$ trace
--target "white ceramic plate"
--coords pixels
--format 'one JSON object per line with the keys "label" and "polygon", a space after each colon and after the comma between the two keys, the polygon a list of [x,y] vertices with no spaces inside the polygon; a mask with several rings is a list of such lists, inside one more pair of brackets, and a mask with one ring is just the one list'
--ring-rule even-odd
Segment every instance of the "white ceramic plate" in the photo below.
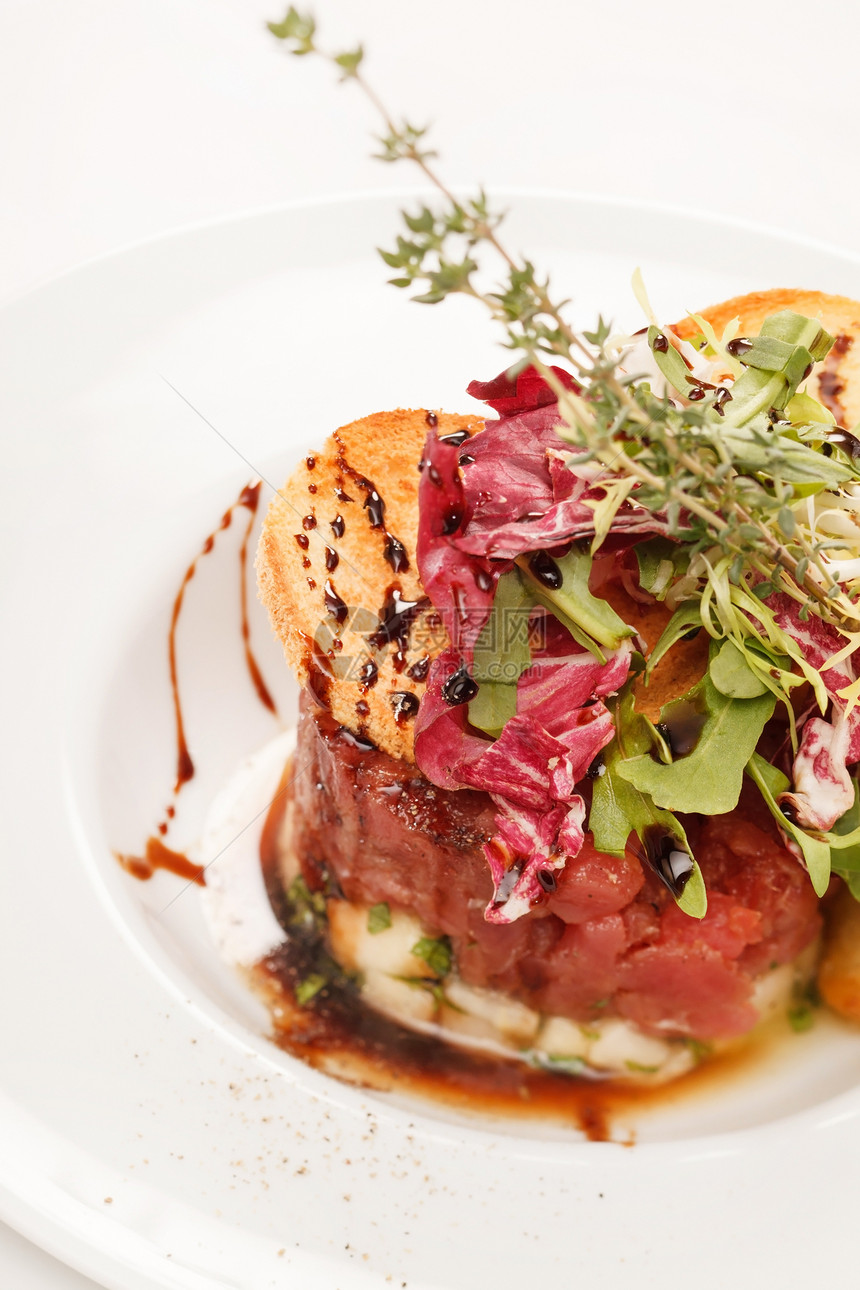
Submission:
{"label": "white ceramic plate", "polygon": [[[854,1211],[854,1161],[860,1146],[860,1037],[823,1025],[756,1069],[701,1094],[675,1098],[636,1121],[637,1146],[583,1143],[574,1132],[533,1124],[464,1124],[440,1109],[403,1105],[327,1081],[269,1045],[263,1011],[216,958],[206,938],[196,893],[166,874],[142,885],[121,872],[110,852],[139,847],[166,803],[174,763],[165,640],[172,597],[188,561],[252,472],[279,483],[295,459],[337,425],[388,404],[468,409],[464,385],[503,366],[484,321],[468,302],[422,311],[388,287],[370,249],[391,239],[401,198],[375,197],[270,212],[177,235],[80,268],[0,313],[5,480],[2,518],[4,895],[0,908],[3,990],[0,1074],[0,1213],[31,1238],[110,1287],[393,1287],[512,1290],[527,1281],[610,1286],[753,1284],[805,1285],[838,1277]],[[656,310],[666,318],[735,293],[775,284],[806,285],[860,297],[860,257],[751,227],[618,203],[534,194],[513,197],[509,240],[548,266],[583,324],[601,310],[624,324],[637,318],[628,287],[632,268],[642,266]],[[200,772],[182,795],[174,840],[193,844],[208,802],[238,763],[279,728],[255,701],[240,658],[235,525],[192,580],[180,644],[189,734]],[[293,696],[260,614],[253,618],[254,644],[287,718]]]}

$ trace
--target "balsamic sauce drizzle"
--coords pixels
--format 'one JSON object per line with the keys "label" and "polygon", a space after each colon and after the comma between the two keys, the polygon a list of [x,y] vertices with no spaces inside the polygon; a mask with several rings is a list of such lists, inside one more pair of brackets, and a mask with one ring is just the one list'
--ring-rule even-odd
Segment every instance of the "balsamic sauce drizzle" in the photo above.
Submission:
{"label": "balsamic sauce drizzle", "polygon": [[[382,532],[384,539],[384,557],[395,573],[405,572],[411,567],[405,545],[385,526],[385,501],[373,482],[350,465],[346,458],[344,446],[337,432],[334,437],[339,449],[337,460],[337,466],[365,495],[362,507],[367,513],[369,522],[371,528]],[[352,501],[339,485],[335,494],[340,501]]]}
{"label": "balsamic sauce drizzle", "polygon": [[426,596],[416,601],[404,600],[400,586],[395,585],[388,590],[385,602],[379,612],[380,626],[368,636],[369,644],[380,650],[391,643],[396,647],[393,659],[395,668],[398,672],[404,670],[410,630],[415,619],[429,602]]}
{"label": "balsamic sauce drizzle", "polygon": [[[195,574],[199,561],[214,550],[217,535],[231,526],[235,512],[242,507],[250,513],[239,551],[240,579],[241,632],[246,666],[258,700],[272,713],[276,713],[276,706],[251,648],[247,580],[248,548],[259,503],[262,484],[258,482],[243,488],[235,502],[224,512],[218,525],[207,537],[185,572],[173,602],[168,637],[168,656],[176,742],[176,773],[172,793],[174,801],[184,785],[194,777],[195,767],[188,748],[181,700],[176,648],[177,632],[188,586]],[[172,801],[165,809],[165,815],[146,842],[142,856],[115,853],[116,859],[133,877],[148,881],[157,869],[164,869],[200,885],[205,885],[204,869],[182,853],[169,848],[161,839],[167,834],[170,822],[175,816],[175,806]],[[306,535],[301,534],[295,536],[300,546],[305,545],[299,540]]]}

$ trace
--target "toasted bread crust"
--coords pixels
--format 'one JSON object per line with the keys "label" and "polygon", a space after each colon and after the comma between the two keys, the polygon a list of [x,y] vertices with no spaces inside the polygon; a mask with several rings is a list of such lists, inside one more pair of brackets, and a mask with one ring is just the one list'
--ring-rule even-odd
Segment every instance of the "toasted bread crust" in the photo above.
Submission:
{"label": "toasted bread crust", "polygon": [[[430,424],[426,410],[399,410],[367,416],[336,431],[320,451],[304,460],[272,503],[265,520],[256,560],[259,591],[291,667],[344,726],[367,737],[391,756],[413,761],[413,732],[411,719],[396,720],[397,694],[421,695],[424,683],[409,676],[409,668],[426,656],[434,657],[448,643],[440,626],[427,615],[414,621],[405,659],[397,659],[395,647],[373,648],[368,642],[394,589],[407,601],[420,601],[424,595],[416,565],[419,463]],[[481,418],[436,413],[438,435],[464,429],[473,434],[484,426]],[[386,556],[387,534],[399,540],[409,565],[397,573]],[[383,527],[373,528],[374,504],[365,506],[372,485],[384,503]],[[359,673],[371,661],[379,668],[375,684],[368,686]],[[331,592],[344,604],[339,610]]]}
{"label": "toasted bread crust", "polygon": [[[844,297],[806,290],[781,288],[737,297],[699,312],[714,326],[718,336],[726,324],[739,316],[741,335],[757,333],[767,316],[785,309],[820,320],[824,328],[834,336],[835,343],[831,352],[810,378],[806,389],[832,412],[838,424],[851,428],[860,420],[860,302]],[[672,327],[676,334],[687,339],[697,334],[699,328],[691,318]]]}

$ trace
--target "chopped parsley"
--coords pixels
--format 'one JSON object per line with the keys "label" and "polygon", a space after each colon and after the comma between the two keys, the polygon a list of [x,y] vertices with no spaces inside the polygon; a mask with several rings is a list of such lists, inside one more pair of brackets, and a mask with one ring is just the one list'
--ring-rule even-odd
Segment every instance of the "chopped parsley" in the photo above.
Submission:
{"label": "chopped parsley", "polygon": [[328,983],[326,977],[318,973],[312,973],[296,985],[294,993],[296,1001],[302,1007],[306,1006]]}
{"label": "chopped parsley", "polygon": [[392,924],[390,908],[387,902],[381,902],[374,905],[368,910],[367,929],[371,935],[376,935],[390,928]]}
{"label": "chopped parsley", "polygon": [[411,953],[416,957],[422,960],[433,973],[440,977],[446,976],[451,971],[452,959],[451,946],[447,936],[436,938],[422,937],[412,948]]}

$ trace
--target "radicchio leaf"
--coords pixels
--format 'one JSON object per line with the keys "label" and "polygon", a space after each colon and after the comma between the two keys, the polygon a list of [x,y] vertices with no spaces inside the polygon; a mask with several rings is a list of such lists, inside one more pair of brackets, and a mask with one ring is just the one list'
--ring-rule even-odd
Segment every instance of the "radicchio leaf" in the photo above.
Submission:
{"label": "radicchio leaf", "polygon": [[799,825],[825,833],[850,809],[854,801],[854,785],[845,763],[850,736],[848,719],[841,712],[832,724],[819,717],[812,717],[804,724],[801,744],[793,765],[793,791],[784,793],[779,799],[779,806],[793,808]]}
{"label": "radicchio leaf", "polygon": [[577,796],[566,807],[558,806],[548,813],[514,808],[505,803],[497,818],[497,836],[484,848],[494,885],[494,897],[485,913],[486,921],[497,924],[509,924],[545,900],[547,889],[555,883],[555,873],[563,869],[568,855],[577,855],[584,841],[583,824],[586,809],[583,799]]}
{"label": "radicchio leaf", "polygon": [[[490,619],[499,579],[512,570],[515,557],[579,536],[593,536],[595,525],[593,502],[603,496],[591,462],[577,466],[555,428],[560,418],[551,390],[536,373],[527,369],[514,381],[506,375],[469,389],[503,414],[463,447],[428,434],[419,491],[418,565],[424,587],[442,618],[451,643],[432,663],[415,728],[415,760],[429,780],[446,789],[469,787],[489,792],[498,808],[496,837],[485,848],[496,890],[486,915],[491,922],[507,923],[532,909],[555,886],[551,874],[579,852],[583,839],[584,804],[574,788],[614,733],[612,714],[601,700],[618,689],[627,677],[633,648],[623,639],[616,649],[587,651],[542,607],[532,611],[546,631],[543,645],[528,655],[519,650],[506,704],[475,705],[474,711],[512,714],[487,724],[497,739],[483,738],[469,723],[469,702],[446,702],[445,685],[464,668],[477,686],[498,683],[474,649]],[[625,502],[618,512],[632,531],[647,523],[647,532],[659,531],[659,522]],[[535,595],[514,606],[522,619],[537,599]]]}
{"label": "radicchio leaf", "polygon": [[[534,367],[529,365],[512,376],[509,369],[487,382],[472,381],[467,388],[468,394],[488,404],[503,418],[523,411],[556,403],[556,395],[544,379]],[[567,371],[554,366],[549,368],[565,388],[578,392],[580,388]]]}
{"label": "radicchio leaf", "polygon": [[848,766],[860,760],[860,708],[847,706],[838,693],[856,680],[855,657],[850,655],[835,666],[825,666],[847,644],[841,633],[811,613],[805,621],[800,617],[801,605],[786,595],[778,593],[768,598],[766,604],[773,610],[776,623],[800,648],[807,663],[819,672],[831,704],[830,721],[810,717],[805,724],[793,768],[794,793],[785,795],[798,812],[798,819],[816,829],[827,831],[847,809],[853,799]]}

